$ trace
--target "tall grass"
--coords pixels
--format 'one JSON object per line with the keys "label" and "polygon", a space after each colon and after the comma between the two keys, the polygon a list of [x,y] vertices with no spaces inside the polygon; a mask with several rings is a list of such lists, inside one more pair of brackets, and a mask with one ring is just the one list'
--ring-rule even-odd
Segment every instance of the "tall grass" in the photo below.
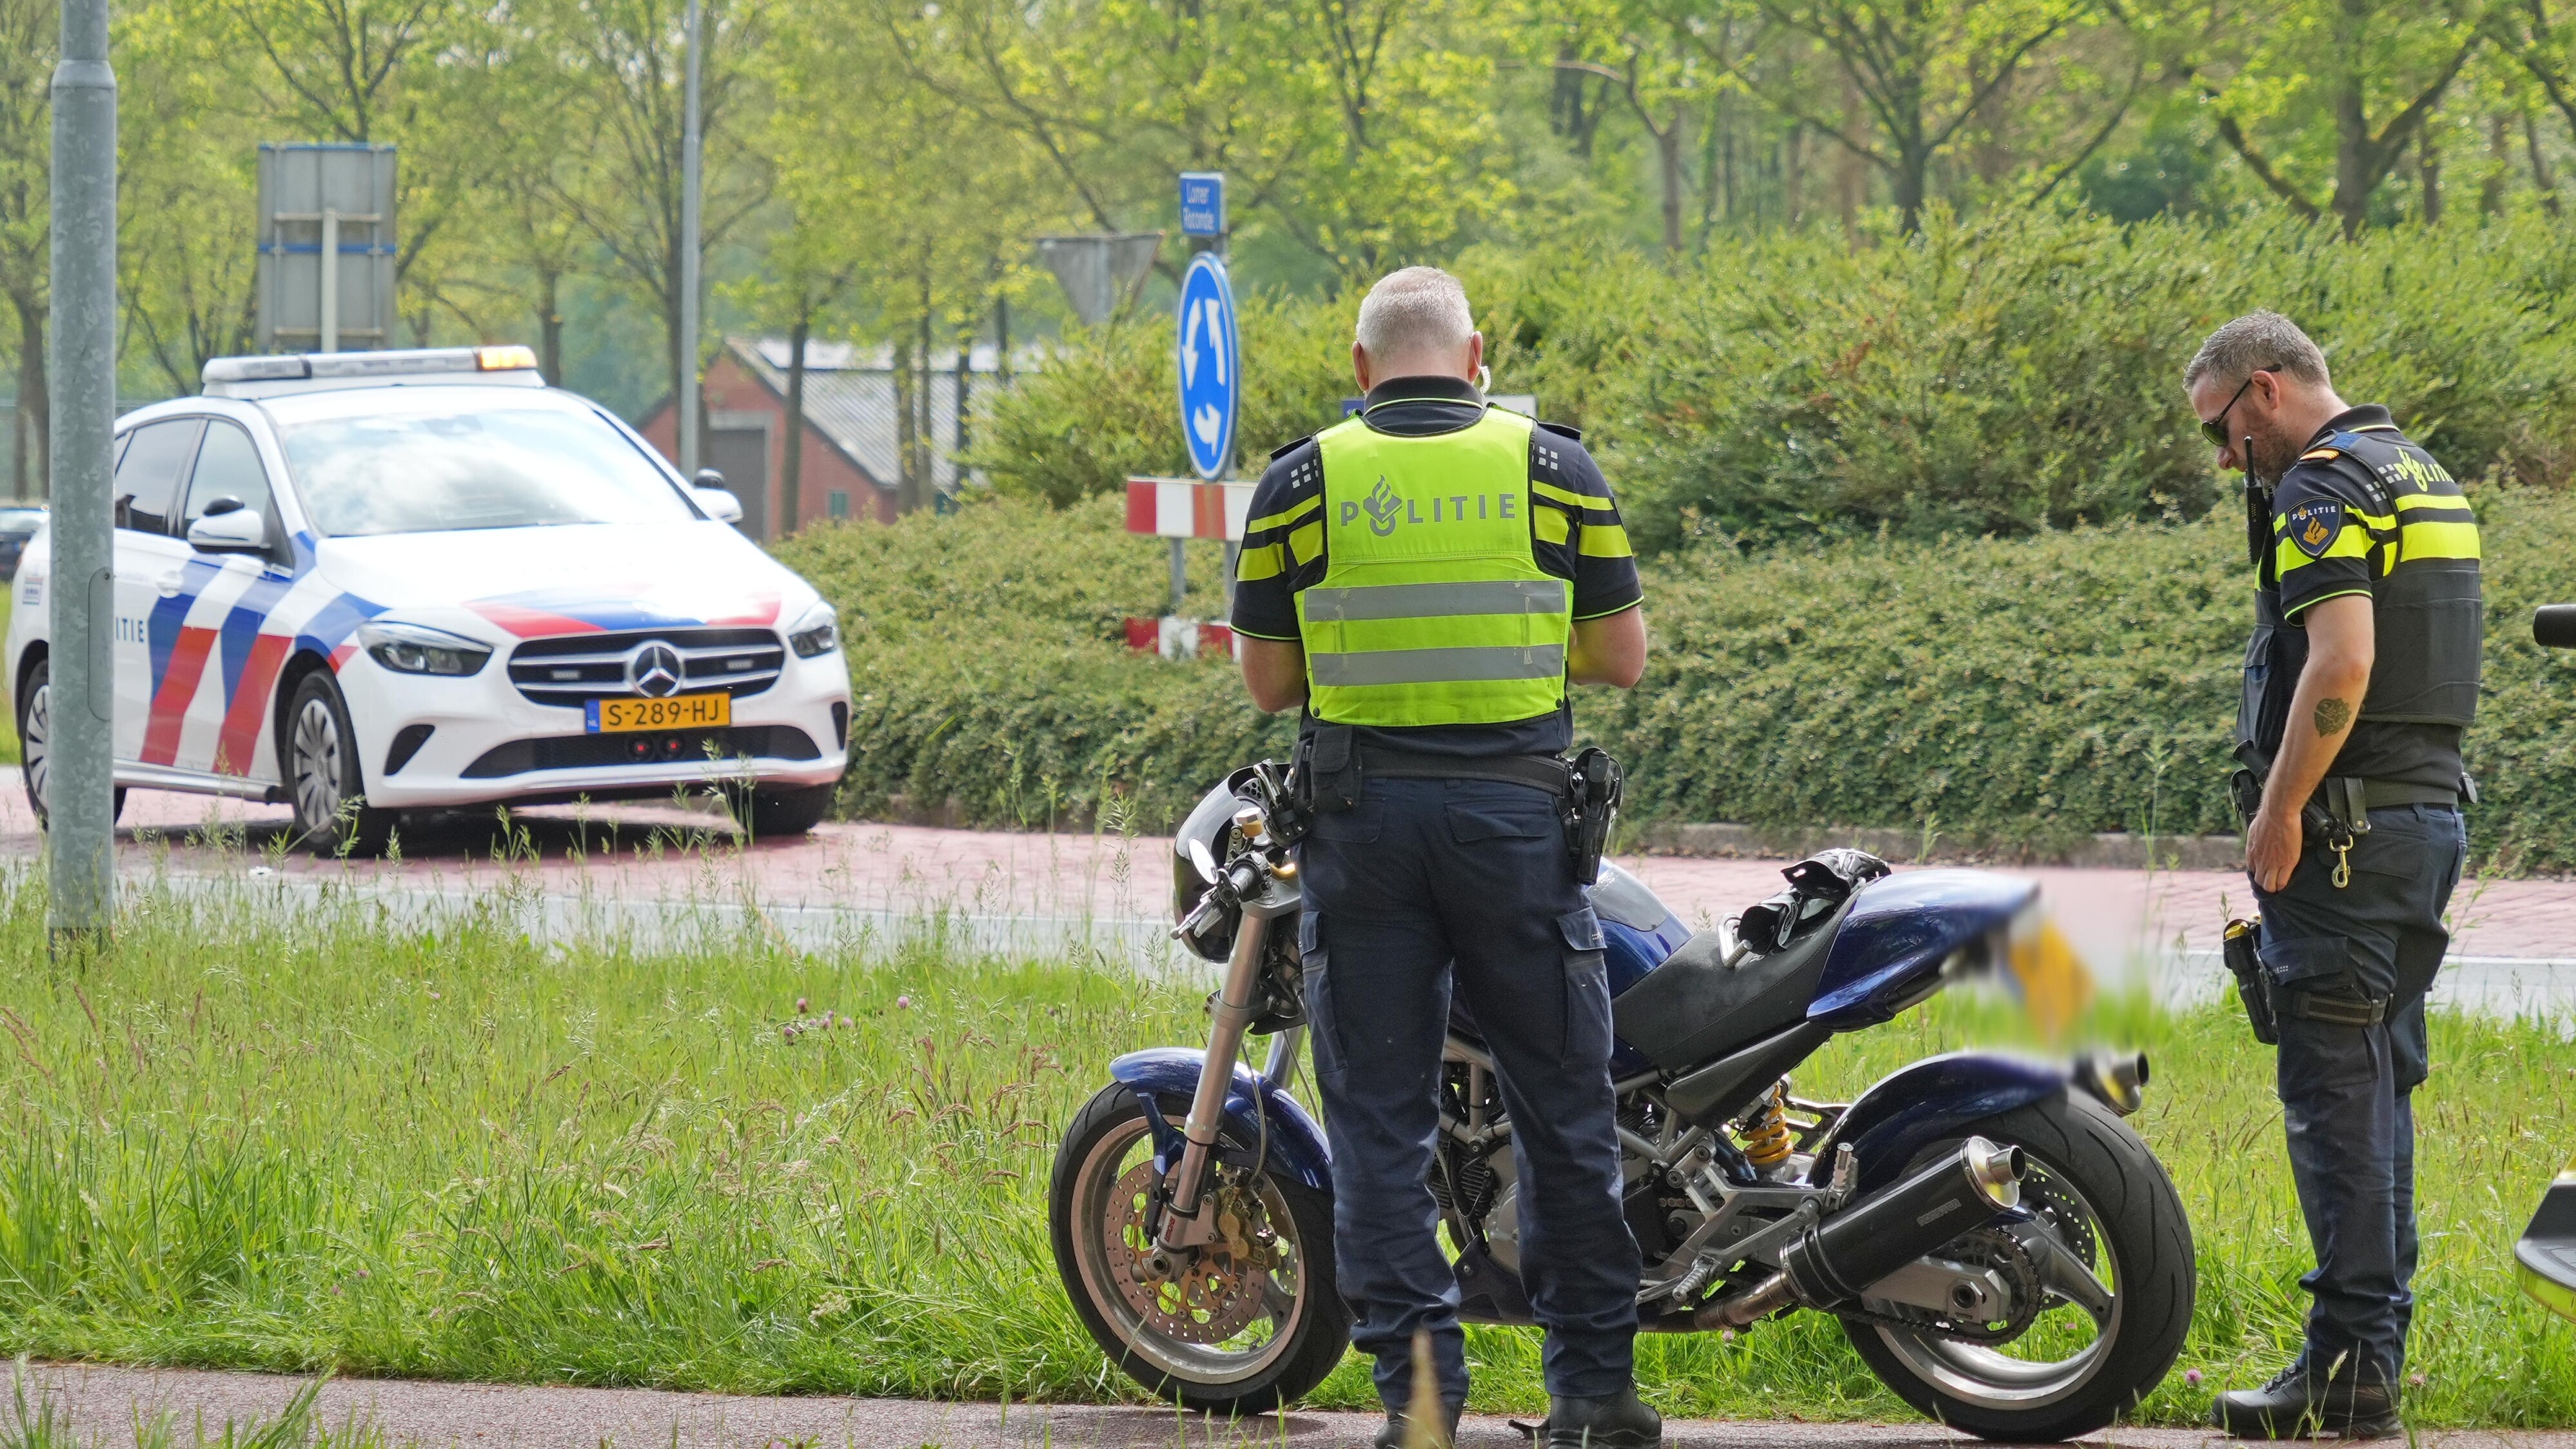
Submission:
{"label": "tall grass", "polygon": [[[38,885],[18,872],[0,882],[0,1351],[138,1363],[725,1390],[1082,1400],[1129,1397],[1067,1311],[1045,1244],[1043,1191],[1055,1135],[1120,1050],[1200,1036],[1200,990],[1089,962],[972,959],[929,940],[873,954],[802,955],[753,924],[657,944],[533,945],[509,891],[425,926],[332,894],[300,908],[239,893],[146,886],[131,894],[112,954],[49,962]],[[2550,1029],[2443,1017],[2420,1116],[2425,1251],[2413,1407],[2421,1421],[2576,1425],[2576,1373],[2565,1330],[2512,1291],[2509,1245],[2570,1137],[2576,1066]],[[2148,1408],[2165,1422],[2196,1418],[2214,1388],[2267,1375],[2295,1336],[2307,1250],[2286,1176],[2265,1059],[2223,1011],[2171,1016],[2128,1005],[2101,1029],[2156,1053],[2157,1081],[2140,1124],[2179,1179],[2197,1230],[2203,1298],[2184,1364],[2207,1372],[2202,1389],[2171,1379]],[[1639,1351],[1649,1390],[1669,1412],[1730,1415],[1903,1416],[1828,1324],[1793,1320],[1737,1338],[1648,1338]],[[1836,1046],[1801,1074],[1802,1093],[1839,1093],[1992,1026],[1964,1000]],[[1543,1407],[1534,1333],[1477,1330],[1477,1406],[1528,1413]],[[1321,1402],[1364,1407],[1372,1393],[1355,1362],[1326,1383]]]}

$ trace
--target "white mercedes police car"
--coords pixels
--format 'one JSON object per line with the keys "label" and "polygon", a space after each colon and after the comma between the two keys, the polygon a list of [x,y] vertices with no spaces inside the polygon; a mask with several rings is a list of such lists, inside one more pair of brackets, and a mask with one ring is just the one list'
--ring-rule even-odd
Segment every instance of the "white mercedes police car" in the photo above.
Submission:
{"label": "white mercedes police car", "polygon": [[[833,607],[731,526],[741,507],[710,472],[694,488],[621,421],[583,398],[544,386],[526,347],[220,358],[204,367],[204,395],[139,408],[116,423],[113,638],[115,782],[292,804],[298,834],[323,849],[380,847],[401,812],[491,804],[668,797],[680,787],[719,790],[755,836],[804,832],[824,814],[845,765],[850,693]],[[37,534],[16,577],[4,662],[31,805],[44,812],[47,753],[61,717],[48,692],[49,536]]]}

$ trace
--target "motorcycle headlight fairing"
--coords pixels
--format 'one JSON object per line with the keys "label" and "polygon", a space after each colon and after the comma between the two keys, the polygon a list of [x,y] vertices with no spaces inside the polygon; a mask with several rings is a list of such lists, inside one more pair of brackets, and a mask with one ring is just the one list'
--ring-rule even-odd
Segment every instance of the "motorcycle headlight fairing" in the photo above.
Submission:
{"label": "motorcycle headlight fairing", "polygon": [[[1210,859],[1221,863],[1228,859],[1228,845],[1235,811],[1242,803],[1228,781],[1211,789],[1187,816],[1175,833],[1173,857],[1173,918],[1176,924],[1193,910],[1208,886],[1191,857],[1190,845],[1195,841],[1204,848]],[[1193,953],[1215,963],[1228,960],[1239,915],[1227,912],[1181,940]]]}

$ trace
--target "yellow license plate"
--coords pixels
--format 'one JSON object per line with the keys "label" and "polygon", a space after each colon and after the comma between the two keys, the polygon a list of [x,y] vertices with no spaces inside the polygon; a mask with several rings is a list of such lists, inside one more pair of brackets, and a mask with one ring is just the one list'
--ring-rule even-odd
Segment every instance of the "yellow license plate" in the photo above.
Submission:
{"label": "yellow license plate", "polygon": [[731,695],[723,691],[661,698],[591,700],[587,705],[587,731],[593,733],[640,732],[729,726]]}

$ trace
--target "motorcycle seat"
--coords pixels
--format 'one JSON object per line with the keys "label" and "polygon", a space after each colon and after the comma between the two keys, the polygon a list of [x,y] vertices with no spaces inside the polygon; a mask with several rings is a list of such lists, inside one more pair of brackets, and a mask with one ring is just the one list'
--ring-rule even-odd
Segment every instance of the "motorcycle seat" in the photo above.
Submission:
{"label": "motorcycle seat", "polygon": [[1748,956],[1731,969],[1723,961],[1725,943],[1719,931],[1701,931],[1643,980],[1612,1002],[1616,1034],[1662,1069],[1689,1068],[1790,1027],[1806,1017],[1834,939],[1850,911],[1848,900],[1780,952]]}

